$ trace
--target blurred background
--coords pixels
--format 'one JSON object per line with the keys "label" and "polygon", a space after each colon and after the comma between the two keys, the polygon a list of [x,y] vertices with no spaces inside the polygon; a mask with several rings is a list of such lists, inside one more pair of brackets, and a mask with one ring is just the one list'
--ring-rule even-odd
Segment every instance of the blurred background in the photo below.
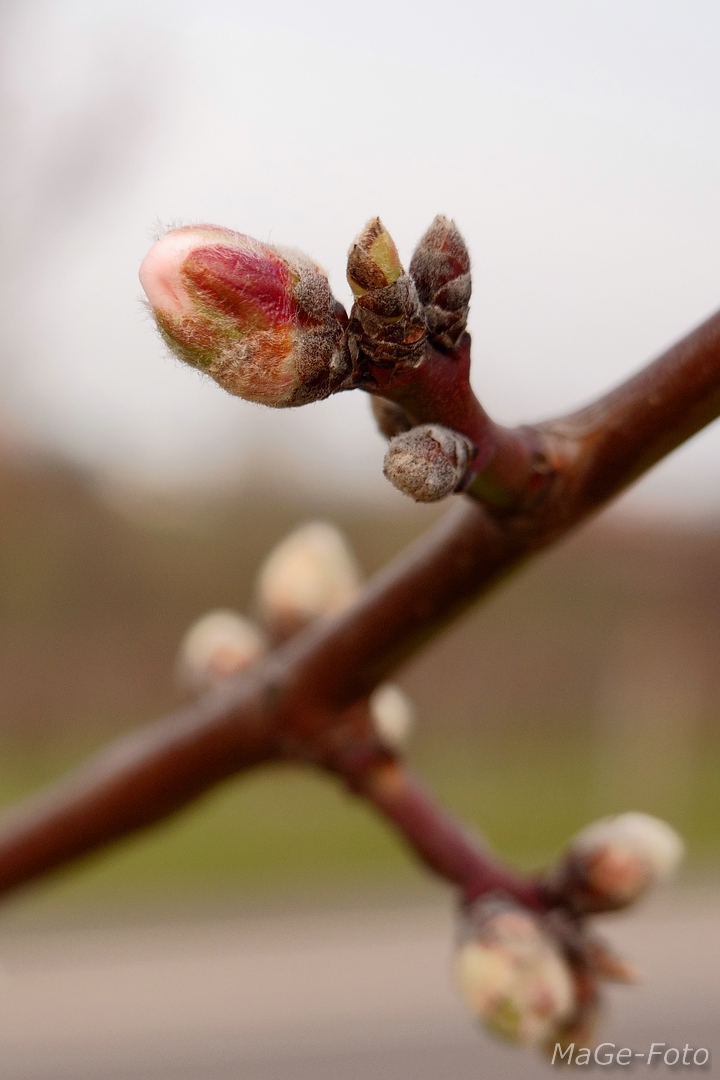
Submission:
{"label": "blurred background", "polygon": [[[181,700],[172,682],[175,651],[187,624],[212,606],[252,612],[254,574],[269,547],[301,520],[324,517],[344,527],[369,575],[443,512],[406,503],[382,478],[383,444],[361,393],[278,414],[234,399],[167,356],[140,301],[137,268],[159,226],[207,220],[309,251],[327,267],[337,295],[347,303],[346,248],[369,216],[380,213],[406,259],[436,212],[456,218],[474,258],[474,384],[486,407],[502,422],[530,421],[581,405],[621,379],[710,314],[720,301],[720,9],[710,0],[544,0],[448,0],[446,4],[270,0],[262,5],[152,0],[0,0],[0,798],[10,803],[114,735],[154,718]],[[420,715],[410,754],[444,799],[507,856],[528,867],[548,860],[574,829],[605,812],[638,808],[667,818],[689,839],[691,877],[712,872],[720,856],[720,426],[692,439],[600,519],[528,569],[413,662],[400,676]],[[342,903],[347,896],[438,897],[384,827],[322,777],[277,769],[230,783],[176,820],[28,891],[4,909],[6,930],[181,912],[206,914]]]}

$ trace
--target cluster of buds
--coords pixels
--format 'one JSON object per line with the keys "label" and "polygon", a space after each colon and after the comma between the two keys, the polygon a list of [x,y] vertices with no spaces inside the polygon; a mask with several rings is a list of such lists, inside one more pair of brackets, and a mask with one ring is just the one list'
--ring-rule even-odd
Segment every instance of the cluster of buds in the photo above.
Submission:
{"label": "cluster of buds", "polygon": [[456,962],[457,977],[461,992],[471,1010],[490,1031],[512,1042],[527,1045],[544,1045],[564,1027],[576,1009],[576,995],[571,971],[554,938],[535,915],[509,900],[489,897],[475,903],[464,916]]}
{"label": "cluster of buds", "polygon": [[[682,840],[667,824],[642,813],[630,813],[595,822],[579,833],[539,887],[547,908],[544,914],[530,910],[504,894],[492,893],[479,897],[463,910],[456,966],[458,985],[471,1010],[490,1032],[512,1042],[547,1050],[579,1040],[591,1046],[600,1010],[599,986],[602,980],[635,982],[635,971],[588,929],[586,916],[623,907],[635,901],[651,884],[670,875],[682,857]],[[354,600],[360,585],[360,569],[342,533],[324,522],[313,522],[296,529],[270,552],[258,577],[258,602],[269,639],[278,642],[311,622],[342,612]],[[268,636],[252,622],[232,612],[215,611],[199,620],[187,633],[180,648],[179,672],[187,688],[199,693],[254,665],[268,650]],[[382,684],[374,691],[360,713],[353,716],[365,738],[374,732],[375,743],[394,755],[403,749],[413,722],[413,706],[405,694],[393,684]]]}
{"label": "cluster of buds", "polygon": [[[360,567],[346,539],[338,529],[326,522],[314,521],[298,527],[271,550],[261,567],[257,581],[257,605],[264,629],[248,618],[231,611],[219,610],[204,615],[189,628],[180,645],[177,662],[178,679],[183,688],[194,693],[200,693],[249,668],[267,654],[270,642],[276,643],[289,638],[309,624],[345,610],[357,596],[361,581]],[[414,721],[414,708],[408,696],[394,684],[386,683],[378,686],[370,696],[367,705],[369,720],[379,742],[390,752],[399,752],[408,740]]]}
{"label": "cluster of buds", "polygon": [[140,280],[163,338],[177,357],[211,375],[230,393],[271,406],[288,407],[319,399],[340,388],[349,372],[349,354],[356,362],[361,353],[377,364],[416,366],[422,361],[426,337],[441,348],[454,349],[466,326],[471,291],[470,262],[466,245],[454,223],[439,215],[419,242],[406,273],[391,236],[378,218],[372,219],[355,240],[348,255],[347,275],[354,299],[349,331],[344,309],[333,297],[327,277],[312,259],[297,251],[266,244],[232,230],[212,225],[185,226],[168,231],[153,246],[140,267]]}
{"label": "cluster of buds", "polygon": [[422,362],[426,338],[435,345],[449,350],[455,348],[466,327],[471,293],[470,260],[466,245],[455,223],[439,214],[415,248],[407,274],[403,268],[395,244],[378,217],[369,221],[350,249],[347,267],[347,277],[355,298],[349,330],[350,351],[355,362],[362,353],[377,364],[415,366]]}
{"label": "cluster of buds", "polygon": [[452,357],[466,326],[471,292],[470,261],[466,246],[454,222],[438,215],[417,246],[407,272],[402,266],[394,241],[378,217],[370,220],[350,248],[346,270],[354,300],[349,320],[342,305],[333,297],[327,277],[314,261],[299,252],[262,243],[243,234],[213,225],[185,226],[168,231],[153,246],[140,267],[140,280],[162,338],[180,359],[211,376],[229,393],[273,407],[292,407],[314,401],[354,385],[382,394],[388,380],[414,378],[413,372],[420,367],[434,406],[415,409],[395,386],[400,402],[382,399],[375,408],[380,428],[390,438],[404,433],[409,437],[389,449],[384,473],[400,490],[420,501],[435,501],[460,488],[472,442],[438,423],[447,400],[472,396],[461,365],[451,365],[458,383],[453,392],[435,382],[427,360],[427,342]]}
{"label": "cluster of buds", "polygon": [[298,406],[327,396],[341,384],[348,371],[345,337],[346,314],[333,297],[326,275],[313,261],[297,251],[273,247],[231,230],[206,225],[173,229],[158,240],[142,263],[139,277],[161,334],[170,348],[180,359],[212,376],[227,392],[272,407]]}
{"label": "cluster of buds", "polygon": [[637,982],[637,972],[588,929],[586,916],[621,908],[633,903],[653,884],[673,873],[683,855],[682,839],[665,823],[642,813],[629,813],[592,823],[572,840],[564,856],[542,884],[548,910],[542,917],[508,899],[491,894],[478,899],[463,913],[457,971],[460,987],[468,1005],[490,1031],[516,1043],[531,1044],[545,1049],[579,1040],[591,1045],[600,1010],[599,982],[606,980],[627,983]]}
{"label": "cluster of buds", "polygon": [[259,571],[257,586],[257,604],[264,629],[248,618],[231,611],[213,611],[201,617],[188,630],[180,645],[177,663],[178,680],[185,689],[199,693],[250,667],[267,653],[270,642],[282,641],[296,633],[309,623],[342,610],[351,603],[358,591],[361,576],[358,564],[343,535],[331,525],[324,522],[312,522],[298,528],[272,549]]}
{"label": "cluster of buds", "polygon": [[[312,622],[335,615],[348,608],[357,596],[361,582],[360,567],[344,535],[333,526],[325,522],[311,522],[300,527],[287,536],[269,553],[258,575],[257,602],[264,622],[273,640],[284,640]],[[406,744],[415,719],[412,702],[402,690],[393,684],[380,684],[368,700],[369,715],[378,740],[389,750],[397,752]]]}
{"label": "cluster of buds", "polygon": [[635,902],[648,888],[672,875],[682,859],[684,847],[681,837],[665,822],[644,813],[633,812],[602,819],[588,826],[573,838],[561,860],[548,876],[549,892],[576,913],[583,914],[617,910]]}

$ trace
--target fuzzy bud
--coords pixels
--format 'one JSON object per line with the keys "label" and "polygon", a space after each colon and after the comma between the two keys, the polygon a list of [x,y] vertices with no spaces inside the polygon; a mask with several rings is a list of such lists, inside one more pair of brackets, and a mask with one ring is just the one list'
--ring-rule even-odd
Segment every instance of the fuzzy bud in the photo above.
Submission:
{"label": "fuzzy bud", "polygon": [[457,957],[457,973],[461,991],[469,1007],[490,1031],[512,1042],[528,1045],[543,1045],[571,1015],[575,1006],[573,979],[568,966],[554,940],[530,912],[509,901],[486,899],[475,904],[470,911]]}
{"label": "fuzzy bud", "polygon": [[378,217],[369,221],[350,249],[347,266],[347,277],[355,298],[350,321],[348,339],[351,355],[355,362],[362,353],[378,364],[416,366],[423,358],[426,330],[422,308],[413,280],[403,269],[394,242]]}
{"label": "fuzzy bud", "polygon": [[180,359],[212,376],[228,393],[270,406],[283,407],[299,405],[328,396],[338,387],[348,370],[343,325],[344,313],[333,297],[327,278],[316,264],[299,252],[272,247],[239,233],[214,226],[202,225],[174,229],[159,239],[142,262],[140,280],[164,341]]}
{"label": "fuzzy bud", "polygon": [[375,730],[382,744],[391,750],[398,751],[403,749],[411,733],[414,722],[414,709],[410,698],[398,687],[393,684],[388,683],[379,685],[369,698],[369,707]]}
{"label": "fuzzy bud", "polygon": [[684,846],[681,837],[665,822],[643,813],[628,813],[613,817],[604,818],[590,825],[575,836],[559,865],[549,876],[549,884],[552,890],[576,910],[582,912],[597,912],[618,909],[633,903],[652,885],[671,876],[683,858]]}
{"label": "fuzzy bud", "polygon": [[467,439],[453,430],[434,424],[416,426],[405,433],[395,436],[390,443],[384,459],[384,474],[396,488],[419,502],[432,502],[440,500],[458,489],[466,472],[471,457],[471,449]]}
{"label": "fuzzy bud", "polygon": [[231,611],[217,610],[204,615],[191,626],[182,641],[178,655],[177,668],[179,681],[188,690],[199,693],[246,669],[259,660],[268,649],[265,637],[258,627],[249,620]]}
{"label": "fuzzy bud", "polygon": [[470,257],[466,245],[455,223],[439,214],[417,245],[408,270],[415,283],[424,310],[429,336],[433,342],[446,348],[454,348],[466,327],[471,293]]}
{"label": "fuzzy bud", "polygon": [[272,550],[261,567],[258,580],[258,602],[264,619],[276,636],[285,637],[318,618],[335,614],[349,606],[358,591],[361,575],[357,562],[341,532],[326,522],[312,522],[296,529]]}

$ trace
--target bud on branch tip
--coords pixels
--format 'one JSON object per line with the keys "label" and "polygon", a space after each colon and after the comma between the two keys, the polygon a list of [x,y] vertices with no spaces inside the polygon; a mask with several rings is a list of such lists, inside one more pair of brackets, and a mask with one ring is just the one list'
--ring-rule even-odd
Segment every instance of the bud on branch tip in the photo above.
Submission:
{"label": "bud on branch tip", "polygon": [[344,314],[332,295],[327,277],[314,262],[299,252],[273,247],[236,232],[210,225],[199,225],[172,230],[158,240],[140,266],[140,280],[164,341],[180,359],[210,375],[229,393],[270,406],[283,407],[299,405],[325,397],[337,387],[348,372],[344,336]]}
{"label": "bud on branch tip", "polygon": [[423,305],[429,336],[434,343],[449,349],[454,348],[465,329],[468,316],[471,291],[470,258],[466,245],[455,223],[439,214],[419,242],[411,260],[409,271],[415,283],[420,300]]}
{"label": "bud on branch tip", "polygon": [[355,298],[350,321],[348,341],[353,361],[357,362],[361,355],[376,363],[388,365],[401,364],[414,367],[422,360],[426,335],[425,320],[415,286],[410,276],[403,269],[395,244],[378,217],[368,222],[351,247],[347,264],[347,277]]}

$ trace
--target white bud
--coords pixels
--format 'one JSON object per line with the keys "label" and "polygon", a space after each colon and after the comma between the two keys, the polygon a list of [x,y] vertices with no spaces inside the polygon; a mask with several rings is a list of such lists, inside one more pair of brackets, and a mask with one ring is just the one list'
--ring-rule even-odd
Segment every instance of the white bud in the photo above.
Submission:
{"label": "white bud", "polygon": [[204,615],[190,627],[180,645],[177,664],[178,678],[183,686],[195,692],[200,692],[251,666],[267,651],[267,644],[264,634],[253,622],[231,611],[219,610]]}
{"label": "white bud", "polygon": [[376,733],[385,746],[393,750],[402,750],[411,733],[414,721],[414,707],[409,697],[396,684],[380,684],[371,695],[369,701],[369,707]]}
{"label": "white bud", "polygon": [[457,973],[461,991],[470,1008],[491,1032],[513,1042],[528,1045],[543,1045],[570,1016],[575,1006],[575,994],[570,970],[555,942],[531,913],[516,905],[497,901],[488,901],[473,915],[474,936],[461,945],[457,958]]}
{"label": "white bud", "polygon": [[558,881],[568,880],[572,888],[583,887],[600,900],[605,899],[608,906],[623,906],[635,900],[650,886],[674,873],[684,854],[684,844],[677,832],[665,822],[644,813],[633,812],[597,820],[577,834],[571,842],[563,865],[558,870]]}
{"label": "white bud", "polygon": [[295,629],[317,618],[334,614],[348,607],[357,594],[361,578],[358,564],[341,532],[326,522],[312,522],[297,529],[278,544],[270,553],[261,567],[258,580],[258,601],[264,619],[272,627]]}

